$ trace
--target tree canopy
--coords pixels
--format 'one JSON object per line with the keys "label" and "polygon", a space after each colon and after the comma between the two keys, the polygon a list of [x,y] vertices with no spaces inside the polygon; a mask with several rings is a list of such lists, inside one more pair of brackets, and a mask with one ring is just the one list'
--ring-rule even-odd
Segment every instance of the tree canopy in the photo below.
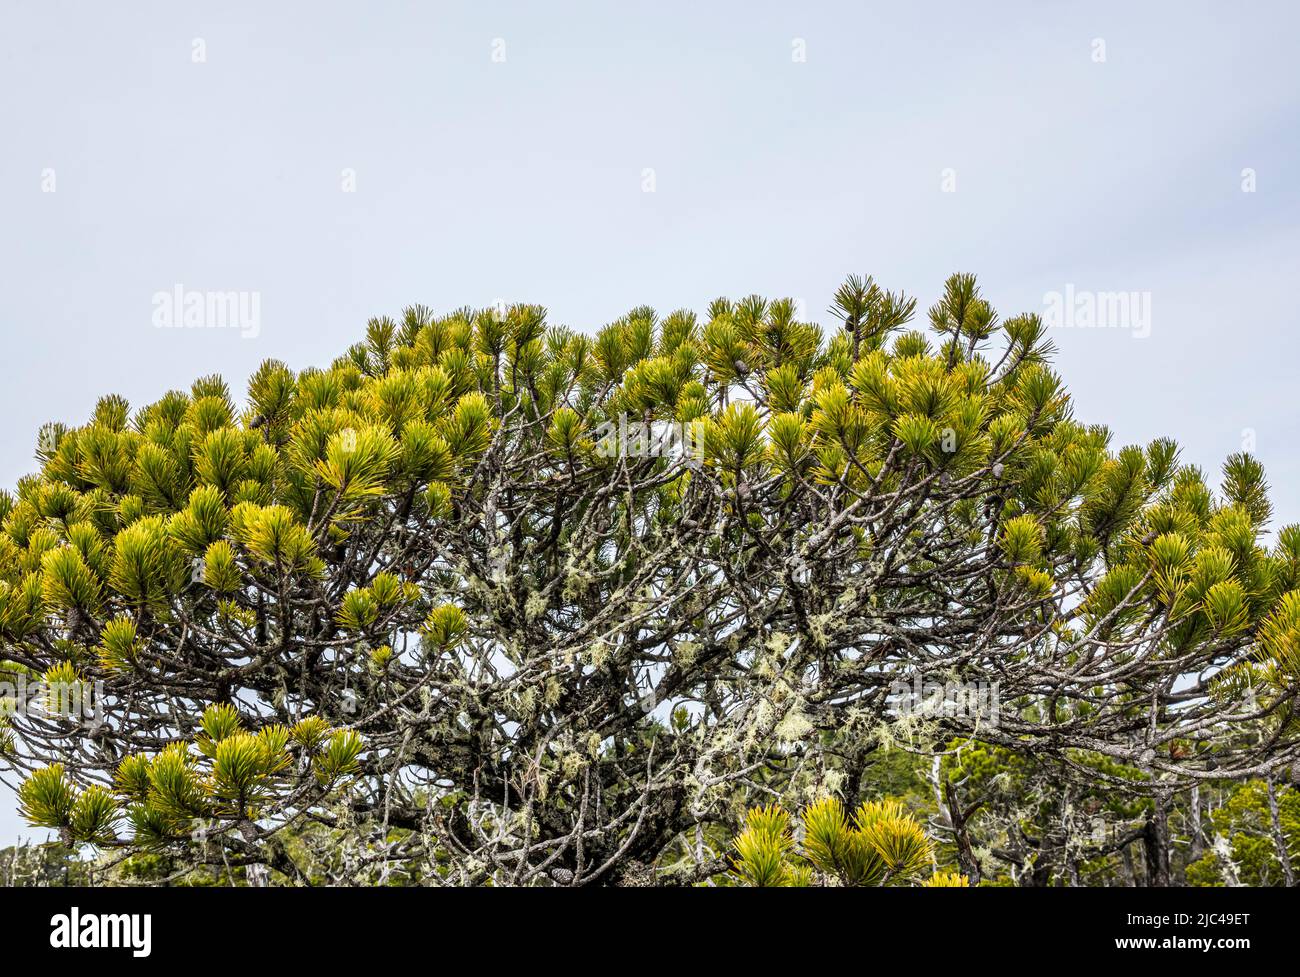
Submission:
{"label": "tree canopy", "polygon": [[[891,750],[930,762],[957,873],[923,873],[937,885],[981,877],[963,799],[995,756],[1000,778],[1042,779],[1146,806],[1152,883],[1168,882],[1168,811],[1201,785],[1278,776],[1298,755],[1294,697],[1300,661],[1300,526],[1266,536],[1271,513],[1262,466],[1247,454],[1231,455],[1214,485],[1169,440],[1116,448],[1106,428],[1076,420],[1040,317],[999,318],[969,275],[952,275],[920,328],[913,299],[853,276],[835,294],[829,335],[786,299],[716,299],[704,315],[637,308],[592,335],[549,324],[537,305],[435,314],[420,305],[369,323],[365,338],[324,369],[264,362],[239,403],[215,375],[133,412],[121,396],[104,397],[87,423],[42,430],[38,471],[0,499],[0,667],[12,687],[27,681],[95,703],[95,710],[13,708],[0,731],[0,756],[21,778],[21,811],[30,822],[121,857],[163,856],[177,877],[207,866],[245,866],[250,881],[315,882],[303,846],[341,845],[328,880],[514,884],[691,883],[737,874],[736,847],[758,831],[780,850],[772,878],[802,878],[830,862],[786,853],[787,811],[817,811],[849,839],[884,820],[908,836],[907,815],[875,797],[864,773]],[[917,694],[932,687],[982,690],[976,706]],[[920,878],[910,860],[904,872],[861,870],[865,880]]]}

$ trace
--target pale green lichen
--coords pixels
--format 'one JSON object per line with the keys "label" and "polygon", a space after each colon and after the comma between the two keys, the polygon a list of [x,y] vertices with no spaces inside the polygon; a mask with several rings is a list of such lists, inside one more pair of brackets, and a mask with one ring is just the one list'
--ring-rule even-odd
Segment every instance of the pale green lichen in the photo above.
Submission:
{"label": "pale green lichen", "polygon": [[773,631],[768,637],[765,643],[765,647],[774,657],[783,657],[790,646],[792,638],[790,635],[780,631]]}
{"label": "pale green lichen", "polygon": [[524,609],[525,615],[525,619],[531,623],[542,617],[546,612],[548,608],[548,602],[546,596],[539,592],[533,592],[526,600]]}
{"label": "pale green lichen", "polygon": [[801,741],[808,737],[814,730],[813,724],[801,710],[798,700],[777,725],[774,731],[778,741],[788,743]]}
{"label": "pale green lichen", "polygon": [[547,678],[544,686],[543,699],[544,705],[548,708],[552,708],[558,704],[563,692],[563,688],[557,679],[553,676]]}
{"label": "pale green lichen", "polygon": [[688,668],[694,663],[701,647],[698,643],[687,640],[678,642],[673,646],[673,658],[682,669]]}
{"label": "pale green lichen", "polygon": [[566,780],[571,781],[575,780],[586,764],[586,760],[579,754],[575,752],[569,752],[564,755],[561,760],[561,767]]}

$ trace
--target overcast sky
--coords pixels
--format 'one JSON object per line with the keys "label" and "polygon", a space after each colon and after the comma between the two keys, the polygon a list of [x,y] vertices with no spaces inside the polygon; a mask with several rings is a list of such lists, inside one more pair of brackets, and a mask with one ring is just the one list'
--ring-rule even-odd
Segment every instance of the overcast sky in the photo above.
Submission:
{"label": "overcast sky", "polygon": [[[168,2],[119,4],[0,0],[0,328],[2,336],[0,487],[32,471],[36,430],[48,420],[82,423],[100,395],[117,391],[139,407],[203,374],[220,371],[237,391],[263,358],[322,366],[360,337],[366,320],[418,301],[440,310],[505,300],[545,304],[552,320],[591,331],[636,305],[703,310],[716,295],[794,296],[818,319],[846,273],[865,273],[930,305],[948,273],[971,270],[1002,315],[1045,310],[1049,293],[1135,293],[1128,324],[1055,329],[1059,361],[1081,419],[1111,425],[1118,445],[1172,435],[1209,472],[1245,443],[1267,464],[1279,523],[1300,520],[1297,384],[1300,308],[1294,297],[1300,254],[1298,10],[1294,3],[776,3],[344,3]],[[187,291],[243,292],[246,316],[231,328],[157,328],[176,285]],[[6,791],[0,799],[0,846],[22,833]]]}

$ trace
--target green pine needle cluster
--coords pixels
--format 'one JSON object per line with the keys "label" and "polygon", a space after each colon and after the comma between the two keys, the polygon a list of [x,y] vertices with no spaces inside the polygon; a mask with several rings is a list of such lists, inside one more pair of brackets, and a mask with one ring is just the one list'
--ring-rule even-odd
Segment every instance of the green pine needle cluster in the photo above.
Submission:
{"label": "green pine needle cluster", "polygon": [[777,804],[750,810],[734,845],[733,875],[744,884],[757,887],[829,884],[841,886],[871,886],[917,884],[932,886],[958,886],[970,884],[959,873],[935,872],[919,883],[919,875],[932,865],[933,847],[918,821],[894,798],[863,803],[848,817],[839,798],[826,797],[808,806],[801,815],[802,840],[796,843],[789,814]]}

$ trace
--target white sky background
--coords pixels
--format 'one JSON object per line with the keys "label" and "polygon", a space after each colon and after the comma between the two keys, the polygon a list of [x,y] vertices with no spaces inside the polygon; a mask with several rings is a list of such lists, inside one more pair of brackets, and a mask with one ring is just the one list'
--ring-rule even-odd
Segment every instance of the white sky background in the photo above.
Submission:
{"label": "white sky background", "polygon": [[[998,3],[463,3],[70,3],[0,0],[0,487],[32,471],[36,429],[49,420],[82,423],[101,394],[120,392],[137,408],[205,373],[221,372],[237,394],[263,358],[321,367],[362,336],[366,319],[420,301],[440,311],[504,300],[545,304],[553,321],[592,331],[636,305],[703,310],[716,295],[795,296],[819,319],[844,275],[859,271],[931,305],[948,273],[972,270],[1003,317],[1044,308],[1044,293],[1065,289],[1150,292],[1150,337],[1119,329],[1057,329],[1058,360],[1082,420],[1110,424],[1117,445],[1172,435],[1190,460],[1214,473],[1250,429],[1271,479],[1278,524],[1300,519],[1296,384],[1300,308],[1294,296],[1300,245],[1300,76],[1295,47],[1300,11],[1294,3]],[[259,292],[260,332],[154,328],[152,296],[180,284],[188,289]],[[22,834],[8,792],[0,796],[0,846]],[[1241,192],[1244,168],[1256,170],[1257,192]],[[956,193],[941,192],[943,170],[956,170]],[[342,192],[343,170],[355,170],[356,192]],[[193,62],[193,39],[202,39],[207,61]],[[505,62],[492,61],[494,39],[504,40]],[[796,38],[806,42],[806,62],[793,60]],[[55,192],[42,190],[44,170],[54,170]],[[643,192],[644,169],[654,169],[654,192]]]}

